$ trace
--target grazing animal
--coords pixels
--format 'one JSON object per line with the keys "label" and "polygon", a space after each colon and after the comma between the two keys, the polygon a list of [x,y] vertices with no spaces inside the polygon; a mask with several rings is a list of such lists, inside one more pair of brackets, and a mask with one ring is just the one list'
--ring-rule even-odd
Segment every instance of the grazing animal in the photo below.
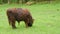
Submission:
{"label": "grazing animal", "polygon": [[12,28],[16,28],[15,23],[15,21],[17,21],[19,25],[20,21],[24,21],[26,25],[26,27],[31,27],[33,23],[33,19],[29,11],[27,10],[29,9],[17,8],[9,8],[11,9],[7,9],[7,15],[9,23],[10,26],[11,24]]}

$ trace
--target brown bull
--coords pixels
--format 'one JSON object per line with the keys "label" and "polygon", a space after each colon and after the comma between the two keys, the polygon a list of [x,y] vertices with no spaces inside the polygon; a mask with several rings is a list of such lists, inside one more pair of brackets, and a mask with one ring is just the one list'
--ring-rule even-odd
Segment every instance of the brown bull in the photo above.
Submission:
{"label": "brown bull", "polygon": [[26,25],[26,27],[31,27],[33,23],[33,19],[30,13],[27,9],[19,8],[11,8],[7,10],[7,15],[9,23],[12,27],[12,28],[16,28],[15,23],[15,21],[17,21],[19,25],[20,21],[24,21]]}

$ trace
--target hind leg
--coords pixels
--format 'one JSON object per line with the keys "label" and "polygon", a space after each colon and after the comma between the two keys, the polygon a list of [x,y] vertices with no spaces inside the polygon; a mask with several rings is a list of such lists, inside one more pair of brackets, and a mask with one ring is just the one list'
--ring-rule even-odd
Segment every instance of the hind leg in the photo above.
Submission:
{"label": "hind leg", "polygon": [[16,28],[15,24],[15,21],[13,19],[11,26],[12,24],[12,28],[15,29]]}
{"label": "hind leg", "polygon": [[11,20],[9,16],[8,19],[9,25],[11,25]]}
{"label": "hind leg", "polygon": [[15,20],[14,17],[10,16],[12,17],[9,17],[9,24],[13,27],[11,28],[16,28],[15,24]]}

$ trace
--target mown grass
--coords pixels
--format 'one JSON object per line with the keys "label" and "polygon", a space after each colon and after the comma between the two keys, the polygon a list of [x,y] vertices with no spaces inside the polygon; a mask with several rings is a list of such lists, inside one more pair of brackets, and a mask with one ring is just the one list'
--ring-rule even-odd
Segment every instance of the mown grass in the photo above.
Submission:
{"label": "mown grass", "polygon": [[[1,5],[0,8],[0,34],[60,34],[60,4],[38,4],[29,6],[27,5],[22,5],[18,4],[20,5],[16,4],[12,4],[8,5],[9,4],[3,4],[5,5]],[[22,7],[20,8],[25,8],[29,9],[34,19],[35,19],[34,22],[33,26],[31,28],[27,28],[25,27],[25,23],[23,22],[22,21],[18,27],[17,21],[16,24],[17,29],[13,29],[9,26],[6,14],[6,10],[9,8],[16,8],[14,7],[18,8]]]}

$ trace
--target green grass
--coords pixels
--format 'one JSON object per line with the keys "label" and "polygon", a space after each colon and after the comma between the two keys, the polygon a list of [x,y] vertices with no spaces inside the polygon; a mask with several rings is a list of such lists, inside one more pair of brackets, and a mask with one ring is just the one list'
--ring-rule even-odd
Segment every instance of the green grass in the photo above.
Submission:
{"label": "green grass", "polygon": [[[11,4],[12,5],[5,4],[3,5],[1,5],[0,8],[0,34],[60,34],[60,4],[38,4],[29,6],[25,5]],[[26,28],[24,22],[21,22],[19,27],[16,21],[16,25],[17,29],[13,29],[9,26],[6,14],[6,10],[9,8],[14,8],[14,7],[18,8],[22,7],[23,8],[28,8],[30,11],[34,19],[35,19],[34,22],[33,26],[30,28]],[[59,9],[59,11],[56,10]]]}

